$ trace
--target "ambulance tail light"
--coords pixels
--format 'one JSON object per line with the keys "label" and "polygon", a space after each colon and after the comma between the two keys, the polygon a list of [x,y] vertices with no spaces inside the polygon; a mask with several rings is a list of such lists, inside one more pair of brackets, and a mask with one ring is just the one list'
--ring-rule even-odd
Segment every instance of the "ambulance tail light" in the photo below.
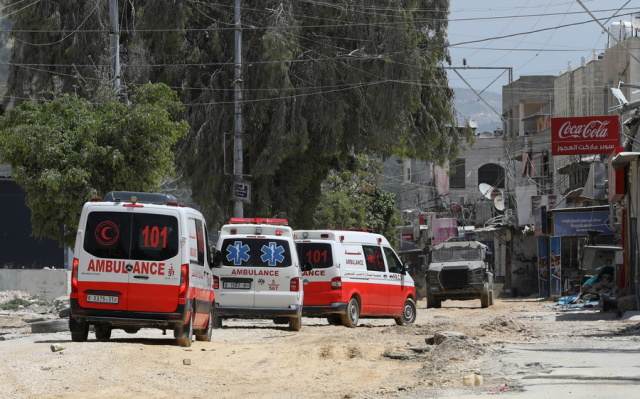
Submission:
{"label": "ambulance tail light", "polygon": [[186,304],[186,298],[189,286],[188,264],[183,264],[181,267],[180,283],[178,295],[178,304]]}
{"label": "ambulance tail light", "polygon": [[70,297],[73,298],[78,298],[78,273],[79,259],[74,257],[72,267],[71,284],[71,288]]}
{"label": "ambulance tail light", "polygon": [[331,289],[340,289],[342,288],[342,284],[341,277],[333,277],[331,281]]}
{"label": "ambulance tail light", "polygon": [[292,278],[290,282],[290,291],[296,291],[296,292],[300,290],[300,278],[296,277],[294,278]]}
{"label": "ambulance tail light", "polygon": [[220,280],[219,277],[214,275],[213,278],[213,289],[219,289],[220,287],[220,283],[219,285]]}

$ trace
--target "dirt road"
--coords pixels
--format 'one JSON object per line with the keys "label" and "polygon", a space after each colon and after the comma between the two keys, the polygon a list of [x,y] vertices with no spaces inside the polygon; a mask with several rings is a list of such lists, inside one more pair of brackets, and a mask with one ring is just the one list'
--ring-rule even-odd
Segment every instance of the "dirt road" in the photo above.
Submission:
{"label": "dirt road", "polygon": [[[278,398],[287,397],[320,398],[371,398],[382,397],[421,398],[488,394],[515,394],[523,391],[523,376],[544,372],[545,364],[509,363],[506,347],[514,343],[559,344],[601,337],[613,348],[631,342],[639,346],[640,322],[619,320],[613,315],[594,310],[573,311],[550,308],[551,303],[532,300],[495,300],[494,306],[482,310],[479,301],[445,301],[441,309],[427,309],[423,301],[418,303],[418,317],[415,324],[400,327],[393,320],[363,319],[355,329],[329,325],[324,319],[303,319],[302,332],[292,332],[269,321],[226,321],[223,329],[215,330],[212,342],[195,342],[189,349],[176,346],[169,331],[165,337],[160,330],[144,330],[132,336],[115,330],[111,342],[96,342],[92,333],[86,343],[73,343],[68,332],[33,334],[28,322],[42,318],[54,318],[57,314],[41,306],[38,311],[28,308],[12,311],[0,311],[0,366],[1,398],[148,398]],[[464,377],[474,377],[479,386],[463,386]],[[49,347],[60,343],[65,349],[53,353]]]}

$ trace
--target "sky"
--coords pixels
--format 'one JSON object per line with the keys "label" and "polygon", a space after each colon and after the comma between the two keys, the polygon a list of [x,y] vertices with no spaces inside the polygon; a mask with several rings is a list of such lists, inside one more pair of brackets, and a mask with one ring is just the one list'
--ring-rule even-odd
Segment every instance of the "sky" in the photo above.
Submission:
{"label": "sky", "polygon": [[[510,82],[507,68],[512,68],[514,81],[521,76],[538,75],[559,75],[561,70],[566,71],[570,61],[573,68],[580,67],[582,57],[592,61],[594,52],[603,53],[609,43],[614,43],[577,0],[451,0],[448,31],[452,67],[463,68],[465,60],[467,69],[449,70],[449,86],[455,88],[471,88],[479,92],[487,91],[501,93],[502,87]],[[581,0],[582,4],[607,28],[620,21],[631,21],[630,13],[640,13],[640,0]],[[475,69],[471,68],[497,68],[493,69]]]}

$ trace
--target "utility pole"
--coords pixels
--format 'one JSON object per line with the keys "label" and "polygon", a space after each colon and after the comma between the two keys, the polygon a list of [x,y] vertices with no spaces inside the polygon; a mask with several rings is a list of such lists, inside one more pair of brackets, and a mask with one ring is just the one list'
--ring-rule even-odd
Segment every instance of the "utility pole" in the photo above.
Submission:
{"label": "utility pole", "polygon": [[110,40],[109,46],[110,58],[110,66],[113,78],[113,87],[117,97],[120,93],[120,71],[119,48],[119,31],[118,8],[118,0],[110,0],[109,3],[110,27],[110,32],[109,36]]}
{"label": "utility pole", "polygon": [[243,130],[242,107],[242,43],[241,20],[241,0],[235,0],[235,58],[234,62],[235,66],[234,81],[234,179],[234,217],[243,217],[243,202],[241,198],[248,199],[249,194],[247,185],[243,184],[241,180],[243,175]]}

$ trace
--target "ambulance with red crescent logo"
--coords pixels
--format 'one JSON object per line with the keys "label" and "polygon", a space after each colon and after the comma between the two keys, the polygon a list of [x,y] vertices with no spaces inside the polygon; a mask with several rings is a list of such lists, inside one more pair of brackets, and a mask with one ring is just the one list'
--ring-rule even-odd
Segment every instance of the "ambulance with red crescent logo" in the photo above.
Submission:
{"label": "ambulance with red crescent logo", "polygon": [[214,298],[211,250],[208,244],[206,224],[201,213],[177,202],[175,197],[163,193],[109,192],[104,199],[95,198],[83,206],[75,244],[70,297],[71,310],[69,324],[73,342],[82,342],[88,339],[89,325],[94,327],[96,340],[110,340],[113,329],[121,329],[128,333],[135,333],[141,328],[155,328],[172,331],[180,346],[190,347],[194,336],[198,341],[210,341],[212,333],[212,318]]}
{"label": "ambulance with red crescent logo", "polygon": [[413,279],[408,272],[410,263],[403,264],[384,236],[367,231],[337,230],[295,230],[294,235],[298,252],[302,262],[311,262],[313,270],[303,272],[303,282],[305,293],[303,309],[303,317],[326,317],[328,322],[333,325],[343,325],[351,328],[356,327],[360,318],[393,318],[398,325],[413,323],[416,318],[416,292]]}
{"label": "ambulance with red crescent logo", "polygon": [[221,228],[216,248],[218,252],[216,259],[220,260],[214,269],[213,281],[216,297],[214,316],[214,327],[222,327],[222,320],[231,318],[244,319],[273,319],[276,324],[288,324],[290,330],[298,332],[301,328],[301,316],[303,299],[302,272],[310,270],[310,265],[299,261],[293,236],[293,232],[286,219],[254,218],[231,218],[228,223]]}

